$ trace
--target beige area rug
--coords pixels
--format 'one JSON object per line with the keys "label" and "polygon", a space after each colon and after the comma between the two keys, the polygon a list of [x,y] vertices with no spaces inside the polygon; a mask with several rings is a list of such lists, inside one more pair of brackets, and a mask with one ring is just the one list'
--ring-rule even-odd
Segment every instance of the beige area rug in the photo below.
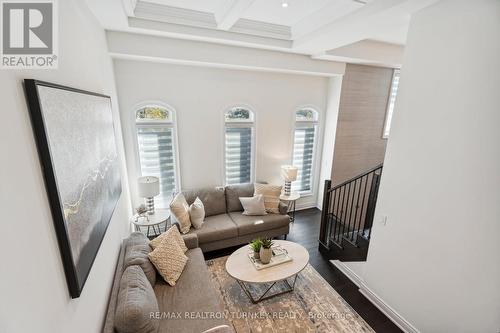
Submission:
{"label": "beige area rug", "polygon": [[[252,303],[236,281],[228,275],[225,269],[226,257],[206,261],[215,287],[220,292],[221,302],[225,308],[226,315],[237,333],[256,332],[350,332],[374,332],[371,328],[342,298],[320,275],[310,264],[300,273],[295,285],[294,291],[261,302],[257,304]],[[248,286],[253,295],[262,294],[266,288],[265,284]],[[273,287],[272,292],[283,290],[284,286],[282,282]],[[290,284],[294,281],[290,279]]]}

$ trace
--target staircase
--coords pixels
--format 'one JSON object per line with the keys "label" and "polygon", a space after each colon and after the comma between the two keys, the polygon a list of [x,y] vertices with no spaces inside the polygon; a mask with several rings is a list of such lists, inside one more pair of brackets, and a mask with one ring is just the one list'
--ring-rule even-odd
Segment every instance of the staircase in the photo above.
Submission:
{"label": "staircase", "polygon": [[319,250],[330,259],[336,259],[342,261],[365,261],[368,249],[375,208],[383,165],[379,165],[367,171],[332,188],[330,179],[325,181],[319,244]]}

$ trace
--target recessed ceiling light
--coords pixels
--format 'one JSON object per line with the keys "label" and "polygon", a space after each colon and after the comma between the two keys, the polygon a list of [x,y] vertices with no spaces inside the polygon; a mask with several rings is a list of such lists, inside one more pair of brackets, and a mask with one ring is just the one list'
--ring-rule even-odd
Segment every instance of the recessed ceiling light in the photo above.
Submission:
{"label": "recessed ceiling light", "polygon": [[285,8],[287,8],[289,6],[288,2],[284,1],[282,3],[282,7]]}

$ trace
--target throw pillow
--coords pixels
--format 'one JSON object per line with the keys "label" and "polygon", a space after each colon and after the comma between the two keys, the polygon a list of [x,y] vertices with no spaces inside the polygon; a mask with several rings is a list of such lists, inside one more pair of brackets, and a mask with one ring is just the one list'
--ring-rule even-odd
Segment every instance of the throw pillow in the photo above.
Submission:
{"label": "throw pillow", "polygon": [[178,228],[174,226],[172,226],[166,231],[160,235],[149,242],[149,247],[150,245],[153,250],[159,246],[162,241],[170,237],[180,246],[184,253],[188,250],[183,239],[179,232]]}
{"label": "throw pillow", "polygon": [[189,206],[183,194],[179,192],[170,204],[170,208],[172,213],[179,222],[180,226],[181,233],[185,234],[189,232],[191,225],[189,213]]}
{"label": "throw pillow", "polygon": [[122,275],[120,282],[114,324],[116,331],[120,333],[147,333],[158,332],[160,321],[150,318],[150,314],[160,311],[155,294],[152,287],[141,268],[138,266],[134,265],[126,268]]}
{"label": "throw pillow", "polygon": [[165,238],[158,247],[157,247],[148,255],[151,261],[154,265],[159,273],[168,284],[174,286],[182,273],[188,259],[181,248],[171,235],[170,237]]}
{"label": "throw pillow", "polygon": [[280,200],[279,198],[281,194],[282,186],[255,183],[254,186],[255,188],[254,195],[262,194],[264,198],[264,202],[265,206],[267,212],[279,214],[279,206]]}
{"label": "throw pillow", "polygon": [[191,223],[195,229],[199,229],[201,228],[204,221],[205,215],[205,211],[203,203],[200,199],[201,198],[197,197],[194,202],[190,205],[189,210],[189,212]]}
{"label": "throw pillow", "polygon": [[242,205],[244,210],[243,215],[267,215],[266,210],[264,202],[264,197],[260,194],[253,197],[240,197],[239,199]]}

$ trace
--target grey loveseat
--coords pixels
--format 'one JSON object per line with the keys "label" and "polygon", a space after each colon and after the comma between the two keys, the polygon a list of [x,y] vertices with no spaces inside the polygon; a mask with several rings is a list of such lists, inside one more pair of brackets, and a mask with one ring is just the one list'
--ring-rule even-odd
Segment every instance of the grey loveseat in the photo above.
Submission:
{"label": "grey loveseat", "polygon": [[269,238],[281,236],[286,236],[289,232],[289,225],[290,221],[287,212],[287,206],[281,202],[279,209],[281,214],[269,214],[262,216],[247,216],[242,214],[243,208],[238,197],[250,197],[254,195],[254,184],[241,184],[239,185],[229,185],[225,187],[209,188],[205,188],[187,191],[182,192],[190,206],[198,196],[203,203],[205,208],[205,219],[202,228],[198,229],[191,228],[188,235],[195,234],[198,239],[199,247],[205,252],[211,251],[247,243],[258,237],[264,237]]}
{"label": "grey loveseat", "polygon": [[[202,252],[198,246],[197,239],[194,235],[183,236],[188,250],[185,254],[189,259],[180,277],[175,286],[168,285],[156,272],[147,258],[147,253],[151,250],[148,245],[149,241],[141,232],[135,232],[123,241],[119,256],[104,326],[103,333],[117,333],[115,326],[120,326],[118,322],[128,316],[134,323],[143,321],[145,317],[151,316],[145,320],[156,321],[154,329],[143,327],[147,325],[138,324],[141,328],[127,327],[127,332],[170,333],[202,333],[232,333],[229,322],[221,315],[223,310],[219,298],[211,280]],[[140,288],[141,281],[136,281],[137,274],[130,276],[124,274],[126,267],[133,265],[136,272],[141,269],[144,273],[155,280],[153,289],[154,293],[151,299],[138,298],[133,289]],[[120,311],[120,302],[126,302],[131,300],[135,303],[126,312]],[[124,294],[120,287],[127,283],[133,291],[128,294]],[[150,312],[152,307],[151,302],[158,305],[154,313]],[[216,314],[211,318],[202,318],[202,314]],[[191,319],[185,313],[192,313]],[[146,280],[143,285],[151,282]],[[179,313],[181,318],[176,318]],[[141,307],[145,309],[141,312]]]}

